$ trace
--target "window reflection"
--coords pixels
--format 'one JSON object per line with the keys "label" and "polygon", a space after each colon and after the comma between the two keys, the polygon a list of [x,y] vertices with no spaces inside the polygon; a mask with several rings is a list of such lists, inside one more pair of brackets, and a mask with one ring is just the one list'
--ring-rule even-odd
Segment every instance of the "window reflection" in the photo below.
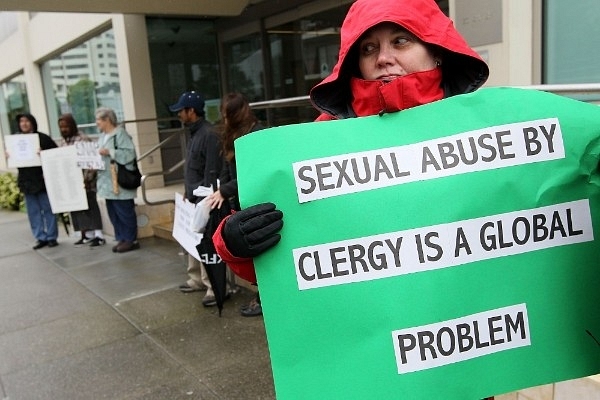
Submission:
{"label": "window reflection", "polygon": [[[350,4],[346,4],[267,28],[264,32],[254,33],[223,42],[222,45],[227,91],[238,91],[244,93],[251,102],[291,98],[308,95],[311,88],[330,73],[337,59],[340,39],[339,31]],[[310,105],[255,110],[257,116],[269,126],[277,126],[314,120],[318,114]]]}
{"label": "window reflection", "polygon": [[[176,117],[168,108],[169,104],[174,104],[183,92],[193,90],[202,93],[205,99],[206,118],[213,123],[219,118],[218,108],[220,93],[219,65],[217,53],[216,36],[213,22],[206,20],[170,18],[146,17],[146,23],[153,83],[158,117],[163,118]],[[173,127],[180,125],[176,122]]]}
{"label": "window reflection", "polygon": [[51,130],[54,131],[58,129],[52,121],[57,121],[60,114],[70,112],[85,133],[97,133],[94,112],[99,107],[108,107],[114,109],[120,122],[124,119],[119,80],[117,57],[112,28],[99,35],[70,49],[54,58],[42,64],[42,73],[47,101]]}
{"label": "window reflection", "polygon": [[[274,98],[283,98],[308,95],[310,89],[330,73],[337,60],[340,40],[340,27],[350,5],[342,6],[304,17],[288,23],[273,27],[267,30],[271,51],[272,74],[270,75]],[[311,106],[293,108],[277,109],[274,117],[278,124],[285,124],[312,121],[318,114]]]}
{"label": "window reflection", "polygon": [[15,119],[18,114],[26,112],[29,112],[29,105],[24,75],[21,74],[1,84],[0,85],[0,122],[3,132],[7,135],[17,131],[18,129]]}
{"label": "window reflection", "polygon": [[264,69],[260,38],[259,34],[254,34],[244,38],[224,43],[224,54],[228,86],[230,91],[237,91],[242,93],[247,97],[250,102],[257,101],[261,101],[265,99],[264,84]]}
{"label": "window reflection", "polygon": [[[544,13],[543,52],[543,84],[576,84],[600,81],[600,54],[598,50],[598,38],[600,34],[600,26],[597,22],[597,18],[600,13],[600,3],[596,0],[581,0],[575,3],[567,2],[554,2],[546,0],[543,6]],[[571,97],[584,101],[599,101],[598,94],[578,94]],[[578,22],[575,24],[566,24],[565,20]]]}

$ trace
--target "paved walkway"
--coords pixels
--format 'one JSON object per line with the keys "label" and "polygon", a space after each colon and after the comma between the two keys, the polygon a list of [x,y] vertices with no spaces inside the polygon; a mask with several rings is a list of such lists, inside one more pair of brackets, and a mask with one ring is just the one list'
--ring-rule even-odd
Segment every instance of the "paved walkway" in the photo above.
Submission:
{"label": "paved walkway", "polygon": [[140,250],[122,254],[111,253],[114,239],[108,237],[106,246],[94,248],[73,245],[76,239],[67,236],[62,227],[58,247],[31,250],[34,243],[25,213],[0,211],[0,400],[73,399],[151,400],[204,399],[274,399],[273,383],[262,317],[242,318],[237,310],[252,298],[252,293],[244,288],[225,304],[222,317],[214,309],[201,306],[202,293],[182,294],[176,287],[186,279],[184,259],[178,244],[167,240],[154,238],[142,239]]}

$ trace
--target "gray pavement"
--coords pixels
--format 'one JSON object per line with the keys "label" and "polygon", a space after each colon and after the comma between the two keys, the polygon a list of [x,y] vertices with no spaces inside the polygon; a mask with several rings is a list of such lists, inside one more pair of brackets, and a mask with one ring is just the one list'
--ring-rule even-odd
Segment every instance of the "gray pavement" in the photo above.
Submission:
{"label": "gray pavement", "polygon": [[0,211],[0,400],[143,399],[151,400],[204,399],[275,399],[273,381],[262,317],[246,318],[239,315],[239,308],[253,297],[253,292],[243,288],[226,303],[221,318],[215,309],[201,306],[202,292],[183,294],[176,287],[186,280],[184,257],[177,243],[165,239],[149,238],[140,240],[142,249],[122,254],[112,253],[113,238],[107,236],[107,245],[94,248],[73,245],[76,239],[67,236],[62,226],[57,247],[32,250],[34,242],[25,213]]}

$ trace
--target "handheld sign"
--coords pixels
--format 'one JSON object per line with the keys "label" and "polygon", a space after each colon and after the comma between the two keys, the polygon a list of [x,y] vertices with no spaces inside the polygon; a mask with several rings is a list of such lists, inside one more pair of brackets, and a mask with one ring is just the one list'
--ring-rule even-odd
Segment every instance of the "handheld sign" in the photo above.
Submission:
{"label": "handheld sign", "polygon": [[292,125],[260,131],[235,141],[240,199],[244,207],[269,200],[285,213],[281,243],[255,260],[278,399],[389,398],[426,399],[476,399],[533,386],[595,374],[600,371],[600,272],[599,268],[600,184],[598,165],[600,146],[600,107],[529,89],[490,88],[397,113],[338,121]]}

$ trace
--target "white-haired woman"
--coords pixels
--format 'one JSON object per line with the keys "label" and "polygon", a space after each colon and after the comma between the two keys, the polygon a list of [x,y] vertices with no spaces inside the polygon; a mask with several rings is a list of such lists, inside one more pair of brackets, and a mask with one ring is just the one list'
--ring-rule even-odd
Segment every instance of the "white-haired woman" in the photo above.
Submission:
{"label": "white-haired woman", "polygon": [[107,211],[114,229],[115,239],[119,242],[112,248],[113,252],[122,253],[140,248],[137,239],[137,220],[134,200],[137,195],[137,189],[126,189],[117,185],[113,180],[111,172],[111,162],[116,162],[123,165],[132,165],[136,159],[135,148],[131,137],[122,126],[118,125],[115,112],[109,108],[101,107],[95,111],[96,124],[101,133],[99,140],[99,153],[103,158],[105,169],[98,172],[97,185],[98,196],[105,199]]}

